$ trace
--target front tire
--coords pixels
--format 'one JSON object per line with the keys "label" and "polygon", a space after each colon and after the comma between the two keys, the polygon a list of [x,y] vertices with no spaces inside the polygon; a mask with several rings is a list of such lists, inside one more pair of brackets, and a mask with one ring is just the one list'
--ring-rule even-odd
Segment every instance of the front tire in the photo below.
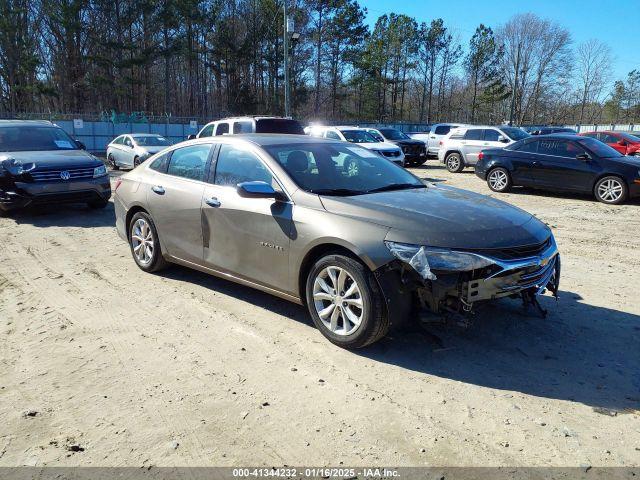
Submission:
{"label": "front tire", "polygon": [[628,193],[628,189],[626,183],[620,177],[614,176],[608,176],[599,180],[596,184],[594,189],[594,193],[597,200],[605,204],[616,205],[623,203],[627,199]]}
{"label": "front tire", "polygon": [[352,258],[337,254],[329,254],[318,260],[310,270],[306,283],[306,295],[307,305],[315,325],[328,340],[341,347],[349,349],[361,348],[375,342],[385,336],[389,329],[389,320],[381,291],[371,271],[362,263]]}
{"label": "front tire", "polygon": [[119,170],[119,166],[116,163],[114,158],[112,154],[109,154],[108,157],[108,163],[112,170]]}
{"label": "front tire", "polygon": [[445,162],[447,170],[452,173],[458,173],[462,171],[464,167],[464,163],[460,154],[455,152],[447,155],[445,159]]}
{"label": "front tire", "polygon": [[487,184],[492,191],[500,193],[504,193],[509,191],[513,185],[510,173],[506,169],[501,167],[498,167],[493,169],[488,173],[487,178]]}
{"label": "front tire", "polygon": [[156,272],[166,267],[168,263],[163,257],[156,228],[152,218],[145,212],[138,212],[132,217],[129,228],[129,243],[134,260],[139,267],[146,272]]}
{"label": "front tire", "polygon": [[139,157],[135,156],[133,162],[133,168],[135,168],[139,166],[142,163]]}

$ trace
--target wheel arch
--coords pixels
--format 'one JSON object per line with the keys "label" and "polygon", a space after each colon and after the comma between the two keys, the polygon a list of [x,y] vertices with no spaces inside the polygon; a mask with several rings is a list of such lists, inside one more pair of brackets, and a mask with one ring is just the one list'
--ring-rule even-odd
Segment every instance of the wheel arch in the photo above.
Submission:
{"label": "wheel arch", "polygon": [[630,188],[630,183],[626,180],[624,175],[620,173],[612,172],[602,172],[596,175],[591,185],[591,192],[595,195],[595,188],[599,181],[606,177],[616,177],[620,179],[626,186],[628,191]]}
{"label": "wheel arch", "polygon": [[334,241],[328,241],[312,246],[305,254],[301,262],[298,271],[298,294],[303,303],[306,304],[306,283],[308,274],[313,266],[320,258],[329,254],[337,254],[346,256],[363,263],[367,268],[372,269],[371,262],[366,256],[359,255],[352,246],[347,246],[341,243]]}

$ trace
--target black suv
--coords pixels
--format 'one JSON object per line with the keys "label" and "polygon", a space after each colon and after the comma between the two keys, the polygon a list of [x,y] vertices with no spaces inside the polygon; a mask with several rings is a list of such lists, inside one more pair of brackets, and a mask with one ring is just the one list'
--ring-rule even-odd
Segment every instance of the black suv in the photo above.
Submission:
{"label": "black suv", "polygon": [[405,166],[419,166],[425,163],[427,159],[426,143],[420,140],[413,139],[399,130],[392,128],[385,128],[369,129],[368,127],[367,131],[380,141],[384,141],[395,144],[401,148],[405,156]]}
{"label": "black suv", "polygon": [[104,208],[108,203],[111,193],[109,177],[104,163],[86,151],[81,143],[73,139],[61,128],[49,122],[41,121],[11,121],[0,121],[0,214],[4,214],[31,204],[86,203],[92,208]]}

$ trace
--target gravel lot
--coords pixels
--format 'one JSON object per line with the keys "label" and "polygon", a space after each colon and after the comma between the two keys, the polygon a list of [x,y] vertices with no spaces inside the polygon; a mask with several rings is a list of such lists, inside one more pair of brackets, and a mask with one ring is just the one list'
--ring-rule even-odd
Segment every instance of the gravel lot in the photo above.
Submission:
{"label": "gravel lot", "polygon": [[[564,260],[560,303],[546,296],[541,302],[551,312],[546,320],[523,314],[519,303],[507,299],[481,312],[470,328],[434,327],[400,333],[364,350],[352,353],[333,346],[318,333],[302,307],[179,266],[157,275],[145,274],[135,266],[128,248],[115,233],[113,206],[97,213],[77,206],[56,210],[30,210],[0,221],[0,466],[31,465],[248,465],[553,465],[640,466],[640,202],[613,208],[582,197],[521,191],[499,197],[533,213],[553,228]],[[421,177],[488,194],[488,187],[470,172],[452,175],[432,162],[414,171]]]}

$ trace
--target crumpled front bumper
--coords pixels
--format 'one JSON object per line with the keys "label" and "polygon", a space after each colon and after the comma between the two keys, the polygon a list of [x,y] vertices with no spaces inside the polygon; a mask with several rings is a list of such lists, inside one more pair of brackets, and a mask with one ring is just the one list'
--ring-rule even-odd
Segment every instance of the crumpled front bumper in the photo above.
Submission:
{"label": "crumpled front bumper", "polygon": [[0,210],[9,211],[25,207],[32,204],[83,203],[102,199],[107,201],[111,195],[110,181],[108,176],[91,179],[62,182],[49,182],[33,183],[16,181],[9,185],[0,186]]}
{"label": "crumpled front bumper", "polygon": [[496,264],[501,270],[485,278],[471,280],[462,284],[462,299],[469,304],[479,301],[495,299],[520,293],[526,290],[531,290],[535,295],[542,294],[547,288],[557,296],[559,286],[561,267],[561,260],[555,242],[551,242],[550,246],[539,255],[534,257],[509,261],[496,259]]}

